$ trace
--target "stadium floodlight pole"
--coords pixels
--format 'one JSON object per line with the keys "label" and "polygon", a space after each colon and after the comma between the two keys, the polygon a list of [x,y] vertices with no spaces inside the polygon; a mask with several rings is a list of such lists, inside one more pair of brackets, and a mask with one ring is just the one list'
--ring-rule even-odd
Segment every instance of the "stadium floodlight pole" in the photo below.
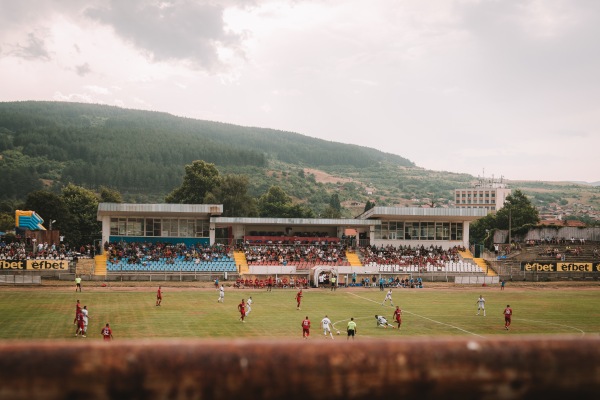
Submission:
{"label": "stadium floodlight pole", "polygon": [[510,253],[512,240],[511,236],[512,226],[512,215],[511,210],[512,212],[512,208],[509,204],[509,210],[508,208],[509,214],[509,227],[508,232],[509,250],[509,255]]}
{"label": "stadium floodlight pole", "polygon": [[[489,229],[486,229],[486,236],[483,242],[482,248],[481,250],[482,254],[482,258],[483,258],[483,254],[486,244],[487,241],[491,232]],[[489,265],[487,261],[486,262],[486,277],[489,272]]]}

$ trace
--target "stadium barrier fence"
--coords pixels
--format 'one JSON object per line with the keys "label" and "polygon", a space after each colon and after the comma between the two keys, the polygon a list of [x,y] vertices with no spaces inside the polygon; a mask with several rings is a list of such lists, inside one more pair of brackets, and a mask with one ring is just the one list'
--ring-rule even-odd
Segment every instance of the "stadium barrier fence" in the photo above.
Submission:
{"label": "stadium barrier fence", "polygon": [[393,340],[360,338],[360,324],[356,341],[349,343],[346,339],[330,341],[278,340],[119,340],[117,331],[115,341],[13,341],[0,343],[0,369],[2,373],[2,397],[16,400],[42,398],[49,400],[57,399],[228,399],[340,400],[394,398],[445,399],[552,399],[557,398],[596,399],[600,390],[600,337],[498,337],[491,340],[471,338],[432,338]]}

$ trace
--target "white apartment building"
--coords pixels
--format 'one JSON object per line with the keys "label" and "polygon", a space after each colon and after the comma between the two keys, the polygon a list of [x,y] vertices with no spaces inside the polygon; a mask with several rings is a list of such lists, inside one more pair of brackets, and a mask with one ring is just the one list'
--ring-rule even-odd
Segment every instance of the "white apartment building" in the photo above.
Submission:
{"label": "white apartment building", "polygon": [[485,209],[489,212],[495,212],[502,208],[506,200],[506,197],[511,194],[511,189],[508,188],[506,183],[504,183],[502,178],[499,180],[481,178],[473,187],[465,189],[455,189],[455,206],[458,208],[480,208]]}

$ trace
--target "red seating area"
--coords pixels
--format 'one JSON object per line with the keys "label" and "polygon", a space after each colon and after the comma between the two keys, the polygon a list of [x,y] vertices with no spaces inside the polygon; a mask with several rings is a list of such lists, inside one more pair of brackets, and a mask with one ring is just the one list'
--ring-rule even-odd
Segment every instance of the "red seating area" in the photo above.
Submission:
{"label": "red seating area", "polygon": [[[284,265],[296,266],[296,270],[307,270],[317,265],[322,266],[350,266],[350,263],[347,261],[324,261],[316,262],[300,261],[298,262],[288,262]],[[273,266],[279,266],[284,264],[277,261],[252,261],[247,263],[250,265]]]}
{"label": "red seating area", "polygon": [[316,241],[308,244],[252,243],[248,242],[238,245],[238,251],[244,251],[248,265],[277,266],[296,266],[297,269],[309,269],[316,265],[341,266],[350,264],[346,257],[346,245],[340,242],[330,242]]}

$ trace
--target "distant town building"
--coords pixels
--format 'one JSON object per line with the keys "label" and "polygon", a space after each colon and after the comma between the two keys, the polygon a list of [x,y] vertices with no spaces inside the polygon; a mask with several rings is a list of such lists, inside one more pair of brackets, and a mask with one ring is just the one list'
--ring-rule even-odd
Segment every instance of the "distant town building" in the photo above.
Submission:
{"label": "distant town building", "polygon": [[455,204],[457,208],[480,208],[485,209],[489,212],[495,212],[502,208],[506,200],[506,197],[511,194],[511,189],[508,188],[506,183],[503,182],[503,178],[496,180],[492,177],[491,179],[479,178],[478,182],[473,187],[466,189],[455,189]]}

